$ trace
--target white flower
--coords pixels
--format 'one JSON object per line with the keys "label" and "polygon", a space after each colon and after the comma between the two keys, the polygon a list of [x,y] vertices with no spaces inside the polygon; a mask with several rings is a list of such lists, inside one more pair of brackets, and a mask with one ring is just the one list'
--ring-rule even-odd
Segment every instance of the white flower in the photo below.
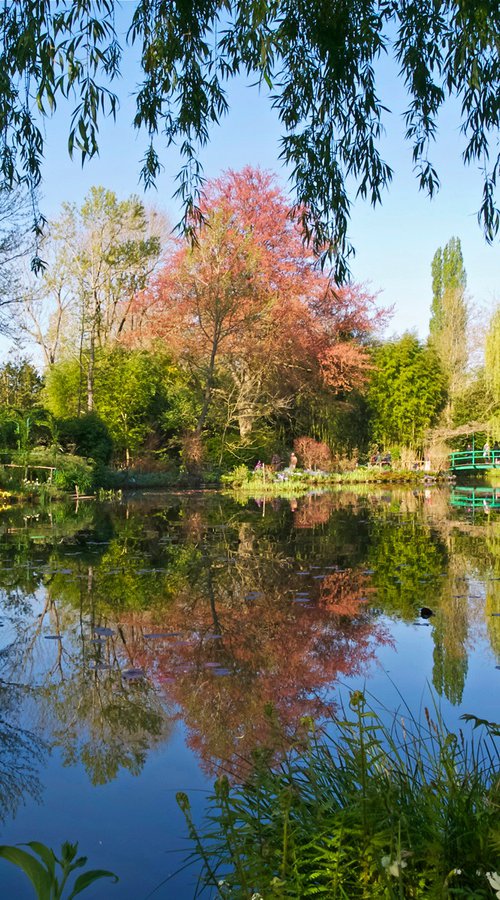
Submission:
{"label": "white flower", "polygon": [[[391,856],[384,856],[381,861],[382,867],[387,869],[389,874],[394,877],[398,877],[403,869],[407,867],[407,862],[401,857],[391,861]],[[406,851],[403,851],[402,855],[406,853]]]}
{"label": "white flower", "polygon": [[396,860],[389,866],[388,870],[391,875],[395,877],[399,877],[401,870],[407,867],[406,861],[402,860]]}
{"label": "white flower", "polygon": [[496,872],[486,872],[486,877],[489,883],[492,888],[496,893],[496,897],[500,899],[500,875]]}

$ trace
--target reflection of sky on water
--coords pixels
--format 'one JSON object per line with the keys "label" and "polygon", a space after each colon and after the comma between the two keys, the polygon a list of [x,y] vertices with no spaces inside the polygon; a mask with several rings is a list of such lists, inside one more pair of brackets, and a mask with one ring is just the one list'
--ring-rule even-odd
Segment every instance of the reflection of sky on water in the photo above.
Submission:
{"label": "reflection of sky on water", "polygon": [[[446,492],[377,489],[346,491],[265,504],[237,504],[219,495],[140,499],[119,505],[59,507],[33,521],[18,508],[0,517],[0,585],[3,595],[0,624],[0,721],[7,718],[21,758],[33,737],[32,767],[38,782],[24,784],[15,770],[3,774],[19,792],[17,816],[7,809],[0,833],[2,843],[39,839],[56,846],[65,839],[78,840],[91,865],[114,869],[122,878],[117,889],[98,884],[88,897],[133,900],[145,895],[182,863],[184,824],[175,802],[175,790],[188,790],[198,817],[217,768],[246,772],[251,751],[258,742],[275,743],[275,752],[292,737],[301,715],[327,715],[352,688],[363,686],[389,710],[401,706],[403,697],[417,717],[429,700],[430,685],[449,725],[456,726],[463,711],[497,720],[500,633],[500,525],[479,512],[472,523],[467,510],[450,510]],[[0,863],[1,896],[30,897],[30,891],[7,864]],[[158,897],[193,897],[190,873],[182,873],[156,893]],[[6,767],[12,763],[15,744],[0,747]],[[435,613],[428,621],[418,615],[425,604]],[[263,715],[264,706],[273,706],[272,716]]]}

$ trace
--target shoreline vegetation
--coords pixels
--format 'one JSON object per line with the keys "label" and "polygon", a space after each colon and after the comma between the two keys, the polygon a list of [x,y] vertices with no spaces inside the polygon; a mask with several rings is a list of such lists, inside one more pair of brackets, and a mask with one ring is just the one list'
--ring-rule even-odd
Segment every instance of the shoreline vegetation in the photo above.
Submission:
{"label": "shoreline vegetation", "polygon": [[125,491],[160,489],[170,490],[217,489],[242,495],[268,497],[301,495],[309,492],[359,484],[425,484],[454,482],[454,477],[447,471],[429,471],[361,465],[349,471],[331,472],[298,469],[277,471],[265,466],[252,470],[243,465],[228,473],[205,471],[190,473],[176,470],[160,469],[152,471],[136,469],[114,469],[96,464],[91,460],[67,454],[52,458],[50,466],[41,463],[36,454],[21,463],[0,466],[0,504],[4,505],[19,499],[33,500],[67,498],[68,494],[76,499],[107,499]]}
{"label": "shoreline vegetation", "polygon": [[349,471],[333,472],[302,470],[276,472],[271,469],[260,468],[251,472],[244,465],[230,473],[221,476],[221,483],[240,493],[253,494],[257,488],[261,493],[275,496],[305,492],[315,488],[326,488],[357,484],[388,484],[449,482],[454,481],[454,477],[447,471],[428,471],[399,468],[383,468],[379,466],[361,465]]}
{"label": "shoreline vegetation", "polygon": [[[183,867],[197,867],[197,896],[207,890],[223,900],[324,896],[341,900],[455,898],[500,896],[498,809],[500,785],[498,774],[500,725],[467,713],[461,716],[465,730],[449,731],[434,697],[417,720],[402,698],[399,710],[391,712],[358,690],[351,693],[339,714],[321,726],[308,716],[300,721],[292,748],[284,751],[279,762],[265,745],[254,752],[251,772],[242,783],[233,783],[225,773],[217,778],[202,821],[198,822],[187,793],[178,791],[175,799],[185,819],[189,848]],[[67,879],[88,860],[85,856],[75,860],[78,844],[64,843],[60,860],[51,848],[39,842],[27,843],[30,852],[13,845],[0,845],[0,854],[29,878],[39,899],[73,897],[104,877],[117,883],[119,876],[107,870],[89,870],[77,878],[70,894],[64,891]],[[62,868],[62,885],[54,877],[57,864]],[[274,727],[273,709],[266,712]]]}
{"label": "shoreline vegetation", "polygon": [[223,898],[272,898],[324,896],[341,900],[371,898],[436,898],[500,896],[498,806],[499,801],[498,748],[499,725],[466,714],[460,718],[473,727],[471,736],[449,731],[436,705],[424,709],[425,721],[416,720],[402,698],[402,708],[385,720],[360,690],[353,692],[340,720],[334,719],[327,730],[305,719],[294,749],[277,766],[263,748],[255,758],[252,774],[243,785],[233,785],[224,774],[216,782],[202,826],[195,825],[188,795],[178,792],[177,801],[184,814],[192,848],[191,861],[199,867],[201,884]]}

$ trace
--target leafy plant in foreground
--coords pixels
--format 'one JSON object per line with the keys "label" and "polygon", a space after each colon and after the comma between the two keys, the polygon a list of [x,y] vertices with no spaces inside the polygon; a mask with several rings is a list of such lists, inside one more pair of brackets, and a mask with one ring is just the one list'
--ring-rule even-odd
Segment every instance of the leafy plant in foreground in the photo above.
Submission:
{"label": "leafy plant in foreground", "polygon": [[335,720],[332,735],[310,724],[308,741],[294,748],[276,771],[270,768],[265,754],[260,755],[251,778],[242,787],[230,787],[226,778],[218,779],[203,831],[195,826],[186,794],[177,795],[194,845],[192,857],[202,864],[202,883],[215,889],[217,896],[246,899],[256,894],[266,898],[296,898],[322,896],[334,900],[417,898],[491,897],[491,879],[497,871],[500,846],[500,798],[499,755],[495,739],[500,736],[499,727],[476,719],[475,726],[485,728],[485,736],[466,740],[460,730],[458,735],[447,730],[438,711],[433,720],[427,710],[424,722],[394,716],[388,725],[368,706],[364,694],[355,691],[350,697],[350,709],[342,721]]}
{"label": "leafy plant in foreground", "polygon": [[[67,887],[69,893],[65,893],[68,880],[75,870],[83,867],[87,862],[87,857],[77,857],[78,844],[62,843],[60,859],[56,856],[52,849],[39,842],[33,841],[26,844],[34,852],[30,853],[18,846],[0,845],[0,857],[11,862],[25,873],[35,889],[37,900],[70,900],[80,894],[96,881],[103,878],[111,878],[116,884],[118,877],[114,874],[106,870],[87,870],[76,877],[72,889]],[[57,867],[61,870],[59,875]]]}

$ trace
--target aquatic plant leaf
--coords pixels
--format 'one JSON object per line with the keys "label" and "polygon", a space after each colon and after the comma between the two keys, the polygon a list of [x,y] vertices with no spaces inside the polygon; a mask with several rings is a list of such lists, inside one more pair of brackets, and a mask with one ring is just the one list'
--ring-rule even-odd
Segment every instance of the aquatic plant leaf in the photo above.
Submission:
{"label": "aquatic plant leaf", "polygon": [[500,723],[492,722],[486,719],[478,717],[472,714],[463,714],[460,719],[468,723],[473,723],[473,728],[475,729],[482,726],[486,728],[489,733],[500,737]]}
{"label": "aquatic plant leaf", "polygon": [[4,845],[0,845],[0,857],[1,857],[11,862],[25,873],[35,888],[38,900],[50,900],[51,886],[52,880],[47,870],[29,853],[15,846]]}
{"label": "aquatic plant leaf", "polygon": [[74,900],[72,899],[81,893],[94,882],[103,878],[110,878],[115,884],[119,880],[117,875],[107,870],[90,870],[80,875],[76,880],[72,891],[67,900]]}
{"label": "aquatic plant leaf", "polygon": [[32,841],[25,844],[28,846],[42,859],[51,877],[53,878],[55,874],[56,857],[50,848],[38,841]]}

